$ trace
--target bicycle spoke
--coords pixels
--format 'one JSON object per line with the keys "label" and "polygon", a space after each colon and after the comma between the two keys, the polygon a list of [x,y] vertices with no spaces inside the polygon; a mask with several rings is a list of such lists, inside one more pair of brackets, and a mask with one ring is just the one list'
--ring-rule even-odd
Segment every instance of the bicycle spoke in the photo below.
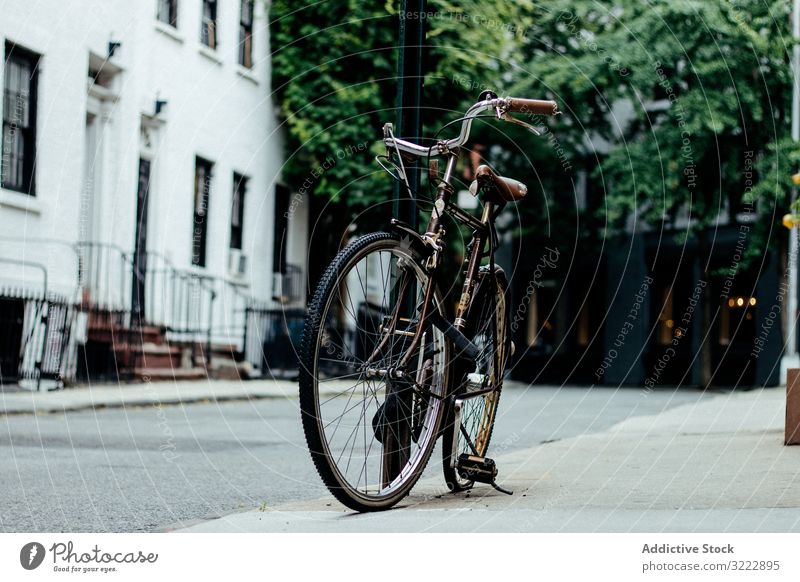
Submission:
{"label": "bicycle spoke", "polygon": [[473,454],[480,457],[480,454],[475,446],[472,441],[469,434],[462,423],[460,427],[460,431],[462,435],[466,441]]}
{"label": "bicycle spoke", "polygon": [[[434,355],[422,386],[399,384],[391,387],[383,375],[367,377],[367,371],[392,370],[403,360],[408,378],[418,378],[423,362],[421,351],[407,352],[412,338],[406,334],[416,332],[418,323],[412,314],[405,313],[409,305],[420,305],[427,276],[412,260],[407,249],[401,249],[398,241],[381,242],[382,248],[356,255],[335,269],[336,278],[329,280],[324,304],[315,306],[320,321],[314,362],[308,369],[316,370],[314,398],[315,426],[322,444],[321,452],[330,470],[323,468],[319,471],[328,485],[334,479],[338,491],[363,498],[383,498],[394,495],[419,475],[434,445],[444,404],[430,397],[423,402],[415,391],[433,392],[432,382],[441,380],[445,370],[443,360],[446,348],[443,334],[437,330],[430,331],[430,347]],[[392,458],[391,474],[385,474],[387,455]],[[399,258],[408,261],[408,268],[397,268]],[[398,390],[408,392],[398,398],[391,395]]]}
{"label": "bicycle spoke", "polygon": [[[495,286],[493,281],[487,281],[494,286],[490,288],[485,287],[476,294],[473,305],[468,313],[465,333],[479,349],[479,354],[475,361],[474,368],[464,369],[463,374],[475,373],[484,379],[480,388],[491,388],[492,392],[465,399],[462,406],[459,425],[451,428],[446,434],[444,451],[445,459],[445,477],[455,490],[467,489],[472,485],[471,481],[460,476],[450,467],[451,455],[469,454],[481,457],[487,456],[489,442],[496,414],[496,406],[502,379],[505,357],[506,328],[502,327],[506,316],[504,294],[503,289]],[[467,392],[472,389],[462,385],[461,389]],[[466,376],[462,381],[466,382]]]}

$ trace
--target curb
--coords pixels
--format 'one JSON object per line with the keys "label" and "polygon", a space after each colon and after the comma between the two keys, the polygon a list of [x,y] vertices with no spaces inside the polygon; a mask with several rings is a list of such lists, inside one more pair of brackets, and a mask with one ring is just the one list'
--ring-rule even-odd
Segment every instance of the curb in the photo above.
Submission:
{"label": "curb", "polygon": [[74,405],[36,407],[31,409],[14,409],[8,410],[0,409],[0,417],[7,416],[17,416],[47,414],[54,414],[79,411],[93,410],[116,409],[132,407],[156,406],[174,406],[186,404],[194,404],[204,402],[214,403],[276,399],[292,399],[291,396],[280,394],[252,394],[248,395],[199,396],[181,399],[163,399],[139,400],[116,402],[103,402]]}

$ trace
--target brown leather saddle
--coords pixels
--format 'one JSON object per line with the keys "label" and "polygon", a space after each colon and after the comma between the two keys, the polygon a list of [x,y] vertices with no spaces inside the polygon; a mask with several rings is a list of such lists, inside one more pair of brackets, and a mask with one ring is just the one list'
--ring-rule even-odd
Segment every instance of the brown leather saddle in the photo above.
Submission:
{"label": "brown leather saddle", "polygon": [[476,196],[479,190],[484,193],[484,198],[489,201],[500,202],[515,202],[524,198],[527,193],[527,186],[521,182],[513,179],[497,175],[488,165],[480,165],[477,169],[475,175],[475,180],[470,187],[470,191]]}

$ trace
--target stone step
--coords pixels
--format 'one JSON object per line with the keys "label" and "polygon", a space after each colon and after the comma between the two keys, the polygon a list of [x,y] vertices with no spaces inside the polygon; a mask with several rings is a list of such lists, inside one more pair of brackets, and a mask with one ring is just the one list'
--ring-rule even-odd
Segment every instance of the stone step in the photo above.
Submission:
{"label": "stone step", "polygon": [[116,325],[110,325],[108,326],[90,326],[88,330],[88,338],[94,341],[108,343],[115,343],[132,341],[138,343],[149,343],[161,345],[165,343],[165,334],[161,328],[154,326],[147,326],[140,328],[127,328]]}
{"label": "stone step", "polygon": [[205,369],[200,367],[184,369],[176,368],[160,368],[138,367],[134,369],[134,377],[139,380],[150,381],[191,380],[207,379],[207,373]]}
{"label": "stone step", "polygon": [[118,362],[128,368],[156,368],[179,369],[181,366],[181,349],[175,346],[146,343],[140,344],[134,343],[132,344],[118,344],[114,346],[114,351]]}
{"label": "stone step", "polygon": [[[211,349],[212,358],[221,357],[232,359],[238,359],[241,355],[241,351],[240,347],[234,344],[212,344]],[[206,349],[204,345],[202,349]]]}

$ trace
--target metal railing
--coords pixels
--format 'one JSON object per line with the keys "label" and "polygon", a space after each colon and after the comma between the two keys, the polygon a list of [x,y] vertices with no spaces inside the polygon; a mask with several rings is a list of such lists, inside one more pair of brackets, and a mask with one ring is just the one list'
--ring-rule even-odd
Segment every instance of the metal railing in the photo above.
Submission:
{"label": "metal railing", "polygon": [[277,309],[264,306],[251,305],[246,308],[244,336],[244,358],[260,371],[260,376],[294,376],[298,369],[298,350],[305,314],[304,309]]}
{"label": "metal railing", "polygon": [[[29,288],[5,286],[0,287],[0,380],[4,383],[15,382],[30,388],[41,389],[43,380],[51,380],[54,387],[60,387],[64,381],[74,378],[76,365],[75,344],[71,339],[76,327],[80,325],[79,310],[68,298],[48,293],[44,284],[41,289],[33,290]],[[0,259],[0,263],[11,263],[11,260]]]}
{"label": "metal railing", "polygon": [[[139,331],[148,326],[159,328],[169,343],[191,347],[193,365],[210,367],[212,347],[229,352],[237,361],[246,360],[263,375],[271,370],[297,370],[295,351],[304,311],[289,306],[302,304],[305,288],[302,271],[298,266],[288,264],[285,273],[280,273],[275,301],[286,305],[280,310],[256,302],[242,283],[189,269],[178,268],[167,258],[156,252],[147,252],[138,258],[113,243],[83,242],[72,245],[55,240],[74,254],[75,290],[62,296],[49,292],[47,267],[36,263],[0,258],[3,262],[41,271],[42,283],[18,288],[0,286],[0,381],[35,381],[38,388],[42,379],[73,382],[78,374],[77,359],[89,337],[102,337],[116,345],[106,357],[116,358],[114,349],[134,346]],[[123,372],[125,362],[116,361],[107,367],[117,373]],[[86,371],[82,369],[81,377],[88,379]]]}
{"label": "metal railing", "polygon": [[144,260],[138,264],[134,261],[134,255],[113,244],[90,242],[76,245],[80,266],[78,279],[84,308],[101,311],[131,311],[130,326],[135,328],[147,326],[162,327],[170,340],[179,343],[209,344],[212,340],[211,336],[214,319],[214,305],[218,292],[218,278],[191,270],[178,268],[168,259],[158,252],[149,251],[140,255]]}

